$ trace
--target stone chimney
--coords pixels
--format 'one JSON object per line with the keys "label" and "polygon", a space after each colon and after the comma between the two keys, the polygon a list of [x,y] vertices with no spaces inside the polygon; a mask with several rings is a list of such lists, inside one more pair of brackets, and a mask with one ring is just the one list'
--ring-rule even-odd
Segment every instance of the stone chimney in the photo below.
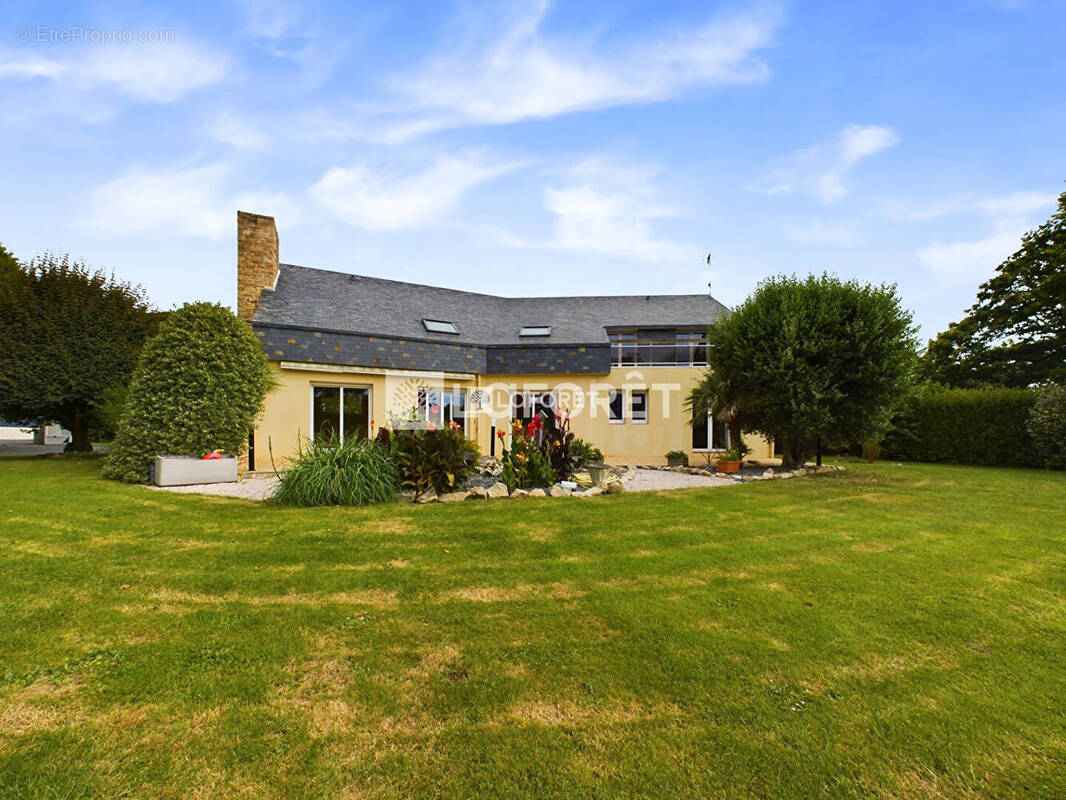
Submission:
{"label": "stone chimney", "polygon": [[238,211],[237,216],[238,241],[237,246],[237,297],[236,314],[241,319],[249,323],[254,316],[263,290],[275,288],[279,270],[278,235],[273,217]]}

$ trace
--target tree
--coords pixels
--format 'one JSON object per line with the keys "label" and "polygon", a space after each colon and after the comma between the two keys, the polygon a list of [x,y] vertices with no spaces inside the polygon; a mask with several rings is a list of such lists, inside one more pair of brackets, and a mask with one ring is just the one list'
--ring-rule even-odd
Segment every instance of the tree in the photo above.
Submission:
{"label": "tree", "polygon": [[1066,377],[1066,195],[1066,191],[1059,197],[1057,210],[1043,226],[1023,236],[1021,249],[997,267],[995,275],[979,287],[976,303],[959,323],[954,323],[929,343],[924,359],[925,373],[932,379],[958,387],[989,385],[1024,387],[1047,381],[1063,381]]}
{"label": "tree", "polygon": [[142,289],[87,267],[84,263],[46,253],[21,266],[5,249],[0,260],[0,417],[56,420],[73,433],[69,450],[92,452],[88,429],[109,393],[128,382],[141,347],[156,325]]}
{"label": "tree", "polygon": [[226,308],[214,303],[188,304],[170,314],[155,336],[146,344],[134,372],[118,435],[103,468],[105,476],[129,482],[147,482],[154,457],[162,454],[200,456],[214,449],[236,455],[243,450],[272,382],[268,362],[252,329]]}
{"label": "tree", "polygon": [[888,427],[893,406],[911,384],[916,360],[914,330],[910,313],[903,310],[894,286],[875,287],[825,276],[800,279],[784,276],[768,279],[731,315],[709,330],[708,366],[723,390],[717,397],[738,409],[738,420],[743,430],[778,439],[783,445],[783,465],[787,470],[802,465],[820,438],[825,445],[845,444],[877,436]]}

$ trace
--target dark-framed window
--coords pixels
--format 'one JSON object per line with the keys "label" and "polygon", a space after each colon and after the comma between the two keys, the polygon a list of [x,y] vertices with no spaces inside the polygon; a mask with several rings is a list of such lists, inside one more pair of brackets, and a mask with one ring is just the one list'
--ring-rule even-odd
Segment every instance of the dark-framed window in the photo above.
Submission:
{"label": "dark-framed window", "polygon": [[316,439],[323,438],[335,438],[342,442],[350,438],[365,438],[369,437],[370,404],[369,389],[357,387],[312,386],[312,437]]}

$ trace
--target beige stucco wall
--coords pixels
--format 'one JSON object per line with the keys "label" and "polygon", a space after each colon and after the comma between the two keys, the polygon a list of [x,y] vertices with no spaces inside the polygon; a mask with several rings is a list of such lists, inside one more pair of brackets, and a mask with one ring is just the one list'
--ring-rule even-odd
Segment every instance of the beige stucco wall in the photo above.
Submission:
{"label": "beige stucco wall", "polygon": [[[609,464],[664,464],[666,451],[679,450],[692,453],[692,432],[682,404],[705,370],[701,367],[615,367],[609,374],[593,376],[574,375],[566,376],[532,375],[491,376],[491,386],[507,386],[519,391],[540,391],[557,390],[560,408],[571,410],[571,427],[575,434],[600,448]],[[628,391],[647,391],[647,423],[631,421]],[[607,407],[610,388],[624,392],[624,422],[610,422]],[[744,437],[754,457],[764,458],[772,456],[770,444],[758,437]],[[488,442],[484,430],[479,445],[487,452]],[[693,453],[692,462],[699,463],[704,456]],[[568,393],[584,402],[567,402]]]}
{"label": "beige stucco wall", "polygon": [[[691,429],[682,406],[685,398],[704,370],[698,367],[616,367],[607,375],[515,375],[469,376],[383,370],[356,370],[270,362],[277,384],[267,398],[265,410],[255,433],[255,465],[258,470],[270,469],[270,450],[279,469],[311,430],[311,389],[315,384],[369,388],[374,429],[388,424],[390,402],[393,412],[413,404],[416,385],[468,390],[468,435],[476,441],[483,454],[489,454],[493,428],[509,430],[509,400],[511,391],[556,391],[560,406],[571,411],[571,425],[575,434],[602,449],[609,464],[662,464],[667,450],[691,451]],[[610,423],[607,411],[608,388],[624,391],[643,390],[648,393],[647,423],[632,422],[627,398],[624,423]],[[772,456],[768,442],[755,437],[745,437],[754,457]],[[489,396],[479,412],[469,400],[471,390],[480,389]],[[694,464],[703,457],[694,453]]]}

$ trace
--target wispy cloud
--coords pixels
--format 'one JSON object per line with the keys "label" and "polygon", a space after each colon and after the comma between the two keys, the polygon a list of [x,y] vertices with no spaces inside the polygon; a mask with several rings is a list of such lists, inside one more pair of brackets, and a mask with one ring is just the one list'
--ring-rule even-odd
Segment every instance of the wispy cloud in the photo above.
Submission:
{"label": "wispy cloud", "polygon": [[813,220],[807,223],[800,224],[796,223],[785,226],[784,233],[787,239],[801,244],[816,244],[846,247],[860,245],[864,241],[854,225]]}
{"label": "wispy cloud", "polygon": [[951,201],[925,210],[939,209],[939,213],[928,213],[915,219],[926,219],[960,213],[980,213],[984,218],[984,225],[990,225],[994,231],[975,239],[946,242],[935,242],[918,249],[915,254],[919,262],[942,279],[957,282],[972,282],[986,278],[996,267],[1019,248],[1022,235],[1033,227],[1036,222],[1055,208],[1058,197],[1052,193],[1039,191],[1017,191],[1009,194],[976,199]]}
{"label": "wispy cloud", "polygon": [[932,202],[924,201],[897,200],[888,205],[887,213],[895,218],[913,221],[921,221],[956,215],[979,213],[1002,217],[1027,217],[1038,211],[1044,211],[1055,206],[1058,196],[1051,192],[1039,190],[1029,190],[1000,195],[982,197],[973,195],[957,196]]}
{"label": "wispy cloud", "polygon": [[984,279],[991,274],[994,268],[1018,249],[1023,229],[1001,231],[976,240],[945,243],[935,243],[919,249],[916,254],[919,262],[942,278],[952,281],[973,283]]}
{"label": "wispy cloud", "polygon": [[663,201],[654,180],[657,171],[652,167],[597,158],[579,163],[562,174],[559,180],[544,189],[544,207],[554,218],[551,236],[540,240],[501,234],[501,242],[510,246],[562,250],[581,253],[599,253],[655,263],[674,262],[694,259],[695,247],[668,239],[655,230],[656,220],[684,215],[682,210]]}
{"label": "wispy cloud", "polygon": [[849,124],[830,140],[797,151],[768,173],[767,178],[747,188],[753,191],[771,195],[801,193],[827,204],[844,197],[850,190],[846,183],[847,176],[860,162],[895,146],[900,139],[893,129],[886,126]]}
{"label": "wispy cloud", "polygon": [[362,8],[358,25],[349,21],[342,25],[328,18],[318,3],[295,3],[284,0],[239,0],[238,4],[244,12],[245,23],[241,31],[259,49],[277,59],[289,61],[298,68],[299,83],[304,89],[317,88],[329,78],[337,66],[375,25],[380,14]]}
{"label": "wispy cloud", "polygon": [[415,169],[402,165],[380,166],[363,163],[350,166],[330,168],[311,189],[311,195],[343,221],[368,230],[394,230],[418,227],[436,222],[456,206],[466,193],[477,185],[497,177],[518,167],[518,163],[499,160],[478,152],[469,152],[456,155],[439,156],[432,164]]}
{"label": "wispy cloud", "polygon": [[115,43],[81,48],[66,52],[62,57],[46,57],[24,50],[0,52],[0,80],[17,81],[47,81],[67,90],[107,90],[137,100],[158,103],[170,103],[191,91],[220,82],[226,74],[227,64],[226,57],[205,47],[176,41],[152,43]]}
{"label": "wispy cloud", "polygon": [[236,209],[242,209],[277,215],[281,227],[296,225],[301,217],[300,207],[282,192],[238,192],[230,190],[232,171],[227,164],[213,164],[195,168],[152,170],[141,167],[132,168],[125,174],[96,188],[90,197],[83,224],[102,233],[114,235],[149,234],[197,237],[217,240],[232,235]]}
{"label": "wispy cloud", "polygon": [[690,31],[614,42],[593,37],[565,38],[542,31],[549,3],[542,1],[487,25],[479,21],[460,44],[387,82],[395,100],[394,117],[382,136],[399,139],[431,130],[470,125],[495,125],[626,104],[657,102],[672,98],[691,88],[764,81],[770,70],[755,54],[769,45],[781,14],[774,8],[763,8],[710,20]]}
{"label": "wispy cloud", "polygon": [[251,120],[236,115],[229,111],[225,111],[215,116],[209,123],[207,130],[209,136],[215,140],[232,146],[239,149],[252,150],[263,150],[270,144],[270,138],[260,125],[253,124]]}

